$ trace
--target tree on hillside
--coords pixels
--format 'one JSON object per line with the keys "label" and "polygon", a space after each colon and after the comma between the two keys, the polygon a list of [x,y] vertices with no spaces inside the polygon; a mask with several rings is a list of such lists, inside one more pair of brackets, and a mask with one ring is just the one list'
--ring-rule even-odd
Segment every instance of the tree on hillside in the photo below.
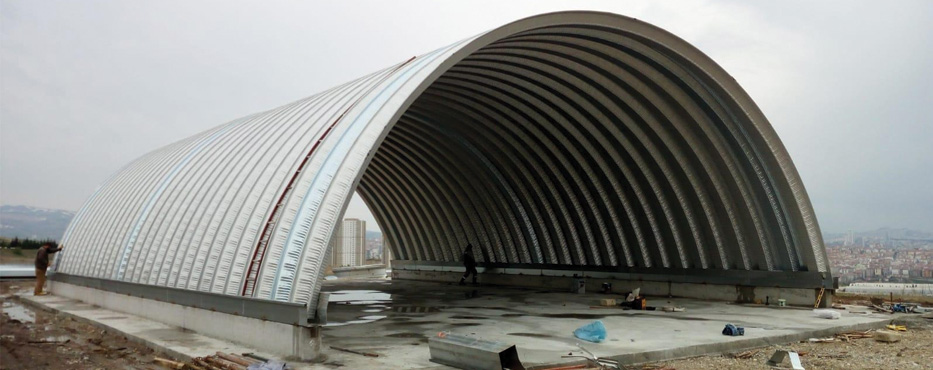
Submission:
{"label": "tree on hillside", "polygon": [[18,237],[14,237],[9,243],[8,245],[0,245],[0,246],[7,247],[11,249],[38,249],[43,245],[48,243],[53,246],[57,246],[57,242],[53,239],[19,239]]}

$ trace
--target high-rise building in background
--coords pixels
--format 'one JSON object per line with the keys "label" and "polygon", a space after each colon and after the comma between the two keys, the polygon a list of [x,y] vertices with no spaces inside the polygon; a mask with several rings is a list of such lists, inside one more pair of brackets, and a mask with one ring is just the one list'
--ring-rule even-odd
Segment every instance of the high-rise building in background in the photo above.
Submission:
{"label": "high-rise building in background", "polygon": [[385,264],[387,269],[391,269],[391,264],[392,256],[390,247],[387,241],[384,241],[383,248],[383,263]]}
{"label": "high-rise building in background", "polygon": [[853,231],[852,232],[851,230],[846,233],[844,243],[845,246],[851,246],[855,244],[855,237]]}
{"label": "high-rise building in background", "polygon": [[364,251],[366,243],[366,223],[362,220],[353,218],[344,219],[338,228],[331,244],[332,254],[331,266],[335,267],[358,266],[362,265],[364,260]]}

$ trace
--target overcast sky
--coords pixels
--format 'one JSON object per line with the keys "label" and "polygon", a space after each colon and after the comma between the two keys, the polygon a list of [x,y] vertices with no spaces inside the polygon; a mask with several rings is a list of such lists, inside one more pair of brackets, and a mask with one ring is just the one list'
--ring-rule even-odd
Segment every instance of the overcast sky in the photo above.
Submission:
{"label": "overcast sky", "polygon": [[[764,111],[790,152],[809,192],[824,233],[900,226],[933,232],[933,1],[790,2],[702,1],[685,2],[425,1],[242,2],[238,1],[0,1],[0,203],[77,210],[98,185],[118,168],[148,151],[241,116],[276,107],[472,35],[527,16],[559,10],[590,9],[628,15],[667,29],[703,50],[732,74]],[[358,198],[351,205],[346,217],[362,217],[375,224]]]}

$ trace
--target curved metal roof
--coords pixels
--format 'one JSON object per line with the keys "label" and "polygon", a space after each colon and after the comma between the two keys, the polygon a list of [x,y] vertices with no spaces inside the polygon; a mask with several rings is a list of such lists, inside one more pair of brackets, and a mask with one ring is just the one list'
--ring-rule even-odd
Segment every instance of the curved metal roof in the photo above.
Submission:
{"label": "curved metal roof", "polygon": [[236,120],[156,150],[132,162],[105,182],[77,214],[62,239],[68,247],[56,269],[68,274],[283,301],[313,302],[320,287],[329,241],[355,188],[370,206],[398,260],[455,261],[468,241],[483,249],[477,259],[491,265],[572,266],[606,269],[640,269],[828,272],[825,252],[812,207],[791,159],[764,115],[731,76],[697,49],[668,32],[632,18],[607,13],[560,12],[523,19],[284,106]]}

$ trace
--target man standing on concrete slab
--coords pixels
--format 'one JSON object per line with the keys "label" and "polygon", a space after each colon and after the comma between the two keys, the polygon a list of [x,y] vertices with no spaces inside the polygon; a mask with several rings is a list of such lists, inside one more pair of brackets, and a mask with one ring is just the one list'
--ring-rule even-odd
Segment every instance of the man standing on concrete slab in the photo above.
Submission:
{"label": "man standing on concrete slab", "polygon": [[476,262],[472,251],[473,245],[468,243],[468,244],[462,255],[462,261],[466,269],[465,273],[462,277],[459,284],[464,286],[466,278],[472,274],[472,281],[475,286],[477,283],[477,277],[478,273],[476,269]]}
{"label": "man standing on concrete slab", "polygon": [[42,291],[46,280],[46,272],[49,265],[49,254],[52,254],[62,250],[64,246],[55,247],[53,243],[45,243],[38,250],[35,261],[36,275],[36,283],[34,291],[34,295],[45,295],[48,294]]}

